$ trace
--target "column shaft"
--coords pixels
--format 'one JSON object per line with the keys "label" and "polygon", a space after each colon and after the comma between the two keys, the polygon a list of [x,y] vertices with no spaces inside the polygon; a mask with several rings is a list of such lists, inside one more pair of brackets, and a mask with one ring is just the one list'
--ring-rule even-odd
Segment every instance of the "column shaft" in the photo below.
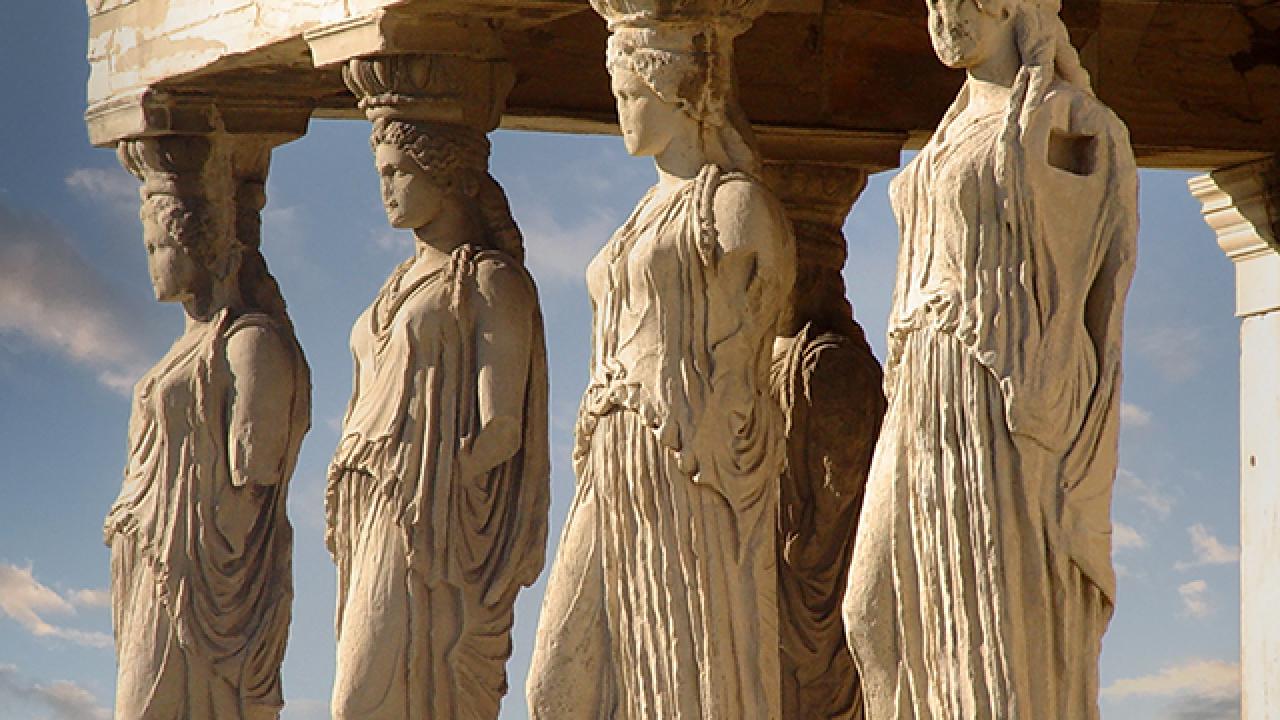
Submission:
{"label": "column shaft", "polygon": [[1280,558],[1280,443],[1280,375],[1276,361],[1280,356],[1280,253],[1276,234],[1280,193],[1280,172],[1273,158],[1221,170],[1191,180],[1191,192],[1203,203],[1206,222],[1217,232],[1219,244],[1236,265],[1237,316],[1241,318],[1240,409],[1241,522],[1241,615],[1242,719],[1259,720],[1280,716],[1280,625],[1275,618],[1275,608],[1280,605],[1280,573],[1275,572],[1276,558]]}
{"label": "column shaft", "polygon": [[171,714],[176,706],[189,720],[277,717],[284,703],[279,675],[288,637],[292,598],[292,533],[286,513],[287,486],[310,418],[310,376],[278,289],[261,255],[258,221],[273,135],[162,133],[119,140],[118,154],[125,167],[143,182],[142,222],[150,273],[157,301],[179,304],[187,320],[172,349],[135,387],[125,484],[107,516],[106,537],[111,550],[112,599],[118,668],[115,717],[132,718]]}
{"label": "column shaft", "polygon": [[497,124],[514,77],[493,24],[481,18],[405,14],[368,27],[358,23],[318,29],[309,35],[319,63],[344,61],[343,77],[373,127],[371,142],[387,219],[394,228],[413,233],[415,250],[388,279],[352,332],[351,347],[356,366],[353,394],[330,472],[326,496],[329,548],[338,568],[337,660],[331,709],[334,720],[375,718],[437,718],[495,720],[508,686],[506,671],[516,595],[536,580],[544,563],[549,497],[546,358],[537,293],[523,263],[524,247],[503,191],[488,171],[489,133]]}
{"label": "column shaft", "polygon": [[847,720],[863,717],[861,689],[841,620],[841,605],[873,449],[885,409],[881,371],[846,298],[842,269],[848,254],[842,226],[852,205],[865,186],[868,173],[864,168],[775,159],[765,164],[765,178],[783,202],[796,234],[797,275],[794,290],[784,311],[774,352],[771,388],[787,416],[787,464],[780,479],[777,532],[779,620],[783,714],[785,718]]}

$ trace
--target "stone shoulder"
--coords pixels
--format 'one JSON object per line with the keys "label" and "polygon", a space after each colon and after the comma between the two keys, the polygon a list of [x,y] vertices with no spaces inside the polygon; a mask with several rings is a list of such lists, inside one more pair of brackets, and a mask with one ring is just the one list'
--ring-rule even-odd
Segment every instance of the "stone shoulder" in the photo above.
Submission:
{"label": "stone shoulder", "polygon": [[1092,94],[1074,85],[1059,78],[1052,85],[1045,99],[1045,109],[1055,114],[1064,113],[1069,120],[1069,127],[1074,131],[1113,138],[1116,142],[1123,140],[1127,147],[1129,137],[1127,126],[1112,109]]}
{"label": "stone shoulder", "polygon": [[479,294],[491,302],[501,301],[505,305],[516,303],[537,303],[536,291],[532,278],[524,265],[504,252],[496,250],[483,250],[474,257],[476,288]]}
{"label": "stone shoulder", "polygon": [[744,173],[733,173],[725,176],[715,190],[714,199],[714,219],[717,232],[726,251],[731,251],[743,243],[761,246],[790,245],[791,231],[781,202],[771,190],[760,180]]}

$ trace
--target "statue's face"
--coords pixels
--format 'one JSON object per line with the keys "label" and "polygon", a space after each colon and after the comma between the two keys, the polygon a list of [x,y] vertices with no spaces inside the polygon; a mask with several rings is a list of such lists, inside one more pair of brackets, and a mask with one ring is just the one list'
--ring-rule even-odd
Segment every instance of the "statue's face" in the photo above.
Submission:
{"label": "statue's face", "polygon": [[1004,34],[1012,32],[1009,4],[1018,0],[986,0],[981,3],[983,7],[979,7],[979,0],[927,0],[929,8],[929,27],[932,43],[939,60],[949,67],[957,69],[967,69],[980,65],[991,57],[1002,41]]}
{"label": "statue's face", "polygon": [[654,156],[666,149],[675,135],[690,119],[681,108],[660,98],[646,82],[635,73],[624,68],[615,68],[612,73],[612,89],[616,100],[620,127],[627,151],[633,156]]}
{"label": "statue's face", "polygon": [[445,199],[445,189],[428,177],[426,173],[410,155],[397,145],[384,143],[377,146],[375,152],[375,163],[380,179],[381,195],[390,226],[400,229],[416,229],[426,226],[439,216]]}
{"label": "statue's face", "polygon": [[193,298],[202,284],[207,280],[207,273],[189,249],[179,243],[173,233],[196,230],[182,226],[192,223],[193,214],[179,200],[172,198],[150,198],[143,204],[142,213],[144,241],[148,259],[148,268],[156,299],[161,302],[182,302]]}

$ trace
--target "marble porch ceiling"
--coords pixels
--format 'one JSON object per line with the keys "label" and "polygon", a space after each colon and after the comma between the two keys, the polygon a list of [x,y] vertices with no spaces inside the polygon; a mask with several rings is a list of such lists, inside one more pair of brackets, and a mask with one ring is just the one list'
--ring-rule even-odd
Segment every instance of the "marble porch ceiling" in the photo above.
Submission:
{"label": "marble porch ceiling", "polygon": [[[380,12],[405,17],[445,12],[499,18],[517,79],[503,124],[509,128],[569,132],[614,132],[614,109],[602,58],[607,29],[584,0],[90,0],[90,128],[102,109],[143,88],[173,93],[247,98],[249,108],[261,97],[323,117],[361,117],[336,67],[316,68],[304,32]],[[1064,0],[1062,14],[1100,95],[1129,125],[1138,157],[1145,166],[1209,168],[1280,151],[1280,3],[1275,0]],[[929,134],[957,90],[963,76],[939,65],[928,42],[924,0],[779,0],[737,43],[742,102],[751,119],[765,131],[849,146],[900,135],[917,144]]]}

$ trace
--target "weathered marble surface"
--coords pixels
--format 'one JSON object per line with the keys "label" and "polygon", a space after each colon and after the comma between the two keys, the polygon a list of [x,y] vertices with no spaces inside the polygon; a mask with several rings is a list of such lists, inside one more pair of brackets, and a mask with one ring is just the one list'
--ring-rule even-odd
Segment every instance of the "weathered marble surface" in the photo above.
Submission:
{"label": "weathered marble surface", "polygon": [[187,316],[184,331],[167,354],[136,384],[129,430],[129,453],[123,487],[105,522],[104,537],[111,549],[112,603],[118,665],[115,717],[166,720],[263,720],[276,717],[284,703],[279,678],[289,627],[292,593],[291,558],[292,531],[286,515],[287,486],[309,418],[310,388],[307,368],[280,295],[260,255],[257,217],[265,198],[262,192],[270,146],[249,138],[189,136],[129,140],[120,145],[121,162],[144,182],[142,216],[149,268],[158,301],[181,303]]}
{"label": "weathered marble surface", "polygon": [[782,206],[756,178],[758,160],[732,88],[731,40],[761,6],[685,6],[681,22],[646,5],[597,3],[595,8],[612,23],[608,60],[624,141],[631,154],[654,157],[660,179],[588,267],[587,282],[595,311],[590,381],[579,413],[574,461],[579,483],[546,592],[528,688],[531,718],[563,720],[578,718],[758,719],[779,718],[775,535],[777,484],[786,451],[782,414],[769,392],[768,372],[777,319],[793,282],[795,245]]}
{"label": "weathered marble surface", "polygon": [[[329,475],[326,540],[338,568],[337,667],[332,702],[333,718],[368,720],[430,717],[495,720],[505,690],[515,595],[538,579],[544,560],[549,493],[546,359],[537,292],[523,264],[522,239],[500,187],[488,172],[488,139],[509,84],[473,82],[492,77],[493,64],[458,57],[404,55],[352,59],[344,72],[374,124],[372,146],[389,224],[415,233],[415,253],[397,268],[352,329],[353,392]],[[458,122],[430,120],[442,113]]]}
{"label": "weathered marble surface", "polygon": [[1116,599],[1111,559],[1110,495],[1116,469],[1123,306],[1133,269],[1137,223],[1136,170],[1124,125],[1096,99],[1058,15],[1058,0],[942,0],[930,3],[932,41],[943,63],[968,71],[967,83],[928,144],[892,183],[892,202],[903,237],[890,323],[886,379],[889,409],[876,450],[850,572],[844,616],[872,718],[1097,718],[1099,647]]}
{"label": "weathered marble surface", "polygon": [[[303,30],[319,22],[342,18],[346,3],[323,0],[88,0],[90,23],[87,57],[90,68],[87,95],[90,107],[128,90],[197,70],[217,60],[240,53],[250,52],[300,35]],[[293,59],[282,55],[276,62],[288,63]]]}
{"label": "weathered marble surface", "polygon": [[778,339],[773,365],[771,385],[787,417],[787,464],[779,486],[778,537],[780,660],[783,717],[796,719],[859,720],[863,717],[861,685],[846,641],[841,609],[872,452],[884,410],[880,368],[861,335],[819,331],[807,324],[796,336]]}
{"label": "weathered marble surface", "polygon": [[796,234],[797,280],[780,320],[770,378],[772,390],[786,416],[787,462],[779,484],[777,535],[781,705],[784,719],[856,720],[863,717],[861,688],[845,636],[841,607],[871,456],[884,414],[883,375],[848,302],[842,271],[848,254],[842,228],[852,204],[866,186],[867,170],[823,161],[775,161],[766,162],[764,176],[784,204]]}
{"label": "weathered marble surface", "polygon": [[1236,267],[1236,313],[1241,321],[1240,467],[1241,471],[1241,625],[1242,719],[1259,720],[1280,716],[1280,625],[1275,618],[1275,608],[1280,606],[1280,576],[1274,570],[1275,559],[1280,553],[1280,449],[1274,441],[1280,433],[1280,374],[1276,373],[1276,358],[1280,356],[1280,165],[1273,159],[1226,168],[1190,180],[1192,194],[1203,203],[1203,217],[1216,234],[1220,246]]}

